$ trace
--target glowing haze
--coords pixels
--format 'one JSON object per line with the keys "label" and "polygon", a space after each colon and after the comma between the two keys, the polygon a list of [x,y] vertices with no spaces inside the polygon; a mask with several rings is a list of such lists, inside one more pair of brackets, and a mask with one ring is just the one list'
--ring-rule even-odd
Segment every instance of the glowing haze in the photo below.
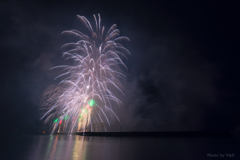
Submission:
{"label": "glowing haze", "polygon": [[67,132],[69,133],[82,131],[84,132],[89,130],[93,131],[97,131],[101,128],[106,129],[105,125],[111,125],[109,118],[109,116],[113,116],[120,121],[115,113],[113,108],[120,105],[121,101],[116,94],[120,93],[123,94],[121,80],[125,78],[121,66],[127,68],[121,58],[126,58],[130,53],[120,42],[123,40],[129,40],[129,38],[120,35],[120,31],[116,28],[116,24],[112,25],[106,33],[105,28],[101,26],[101,18],[99,13],[97,18],[94,14],[93,16],[95,20],[95,27],[93,28],[88,20],[83,16],[77,15],[77,18],[81,21],[88,31],[86,34],[74,29],[61,32],[64,34],[68,34],[77,37],[79,41],[64,44],[63,47],[69,49],[69,50],[63,53],[63,57],[73,60],[73,65],[59,65],[50,69],[63,68],[63,73],[54,79],[61,78],[61,82],[55,87],[50,87],[44,92],[42,104],[44,113],[41,119],[45,119],[45,123],[50,122],[52,128],[52,132]]}

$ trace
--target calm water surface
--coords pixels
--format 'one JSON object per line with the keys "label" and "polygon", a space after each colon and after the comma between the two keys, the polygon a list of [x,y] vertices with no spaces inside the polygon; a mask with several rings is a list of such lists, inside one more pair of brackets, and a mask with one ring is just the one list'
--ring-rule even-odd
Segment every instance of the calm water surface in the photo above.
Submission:
{"label": "calm water surface", "polygon": [[[196,160],[201,159],[240,159],[240,144],[239,139],[227,138],[177,138],[155,137],[135,137],[137,138],[129,137],[87,137],[75,135],[70,136],[66,135],[35,135],[29,136],[24,135],[20,136],[2,136],[3,141],[1,149],[2,153],[0,159],[5,160],[58,160],[139,160],[170,159],[192,159]],[[206,156],[209,154],[214,155],[219,157],[215,158]],[[220,155],[224,155],[224,158],[220,158]],[[231,157],[225,157],[227,156],[233,156]]]}

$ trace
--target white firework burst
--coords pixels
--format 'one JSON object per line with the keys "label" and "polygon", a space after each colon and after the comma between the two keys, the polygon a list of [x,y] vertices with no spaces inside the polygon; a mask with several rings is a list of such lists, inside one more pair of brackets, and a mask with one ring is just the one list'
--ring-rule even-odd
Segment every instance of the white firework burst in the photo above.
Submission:
{"label": "white firework burst", "polygon": [[101,21],[100,14],[98,14],[98,22],[95,15],[93,15],[96,23],[96,29],[95,31],[88,20],[83,16],[76,15],[77,17],[84,25],[90,34],[86,34],[74,29],[65,31],[61,34],[69,34],[77,37],[78,41],[65,44],[63,47],[72,48],[62,54],[64,58],[73,60],[73,65],[63,65],[54,67],[51,69],[58,68],[63,68],[64,73],[63,73],[54,79],[62,78],[61,82],[55,87],[48,88],[43,95],[43,107],[46,109],[41,119],[45,118],[45,122],[52,121],[52,131],[63,132],[83,131],[84,132],[93,124],[97,124],[107,122],[109,126],[110,124],[108,116],[113,115],[119,120],[116,114],[114,113],[113,108],[117,103],[118,106],[121,102],[116,95],[116,91],[124,94],[122,90],[121,78],[126,78],[120,66],[127,68],[121,58],[125,58],[131,53],[119,42],[123,40],[129,40],[129,38],[124,36],[120,36],[120,33],[115,24],[111,26],[107,33],[105,33],[105,26],[101,27]]}

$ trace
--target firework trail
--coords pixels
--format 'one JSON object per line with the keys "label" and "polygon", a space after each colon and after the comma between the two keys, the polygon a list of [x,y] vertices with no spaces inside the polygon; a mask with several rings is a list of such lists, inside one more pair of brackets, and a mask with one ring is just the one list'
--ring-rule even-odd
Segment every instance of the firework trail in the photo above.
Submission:
{"label": "firework trail", "polygon": [[[127,68],[121,58],[127,58],[126,55],[130,55],[130,52],[119,42],[123,40],[129,40],[129,38],[120,35],[120,33],[115,24],[111,26],[107,33],[105,33],[105,26],[101,27],[101,21],[100,14],[98,14],[98,21],[95,15],[93,15],[96,23],[95,32],[89,21],[83,16],[76,15],[77,17],[84,25],[87,29],[89,33],[85,34],[75,29],[64,31],[61,34],[69,34],[78,38],[78,41],[64,44],[63,48],[69,48],[71,49],[63,53],[63,57],[70,59],[74,62],[73,65],[63,65],[54,67],[50,69],[62,68],[64,72],[54,79],[61,78],[61,82],[55,87],[49,87],[43,94],[42,106],[45,111],[41,119],[45,119],[45,123],[51,122],[52,132],[67,132],[69,133],[79,131],[85,132],[89,127],[93,128],[92,124],[102,124],[105,128],[104,121],[110,126],[108,115],[114,115],[119,120],[117,116],[113,111],[113,107],[122,103],[117,97],[115,93],[119,92],[124,94],[121,88],[123,88],[120,79],[126,78],[121,69],[121,66]],[[95,126],[94,130],[98,130],[97,126]]]}

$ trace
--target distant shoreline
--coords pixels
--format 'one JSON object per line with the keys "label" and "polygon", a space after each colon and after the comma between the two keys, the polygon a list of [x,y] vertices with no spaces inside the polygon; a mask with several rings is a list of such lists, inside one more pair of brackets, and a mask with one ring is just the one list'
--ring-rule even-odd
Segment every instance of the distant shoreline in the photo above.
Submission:
{"label": "distant shoreline", "polygon": [[[89,136],[93,136],[112,137],[214,137],[226,137],[239,138],[240,140],[240,132],[220,131],[195,131],[172,131],[154,132],[150,132],[136,131],[133,131],[129,132],[85,132],[83,135],[83,132],[73,133],[54,133],[51,135],[70,135]],[[0,135],[50,135],[52,134],[48,132],[44,133],[40,132],[22,133],[7,133],[5,132],[1,134]]]}
{"label": "distant shoreline", "polygon": [[237,136],[237,138],[240,134],[239,133],[237,134],[230,132],[209,132],[191,131],[172,132],[140,132],[134,131],[132,132],[85,132],[83,135],[83,132],[80,132],[76,133],[77,135],[84,136],[101,136],[124,137],[233,137]]}

